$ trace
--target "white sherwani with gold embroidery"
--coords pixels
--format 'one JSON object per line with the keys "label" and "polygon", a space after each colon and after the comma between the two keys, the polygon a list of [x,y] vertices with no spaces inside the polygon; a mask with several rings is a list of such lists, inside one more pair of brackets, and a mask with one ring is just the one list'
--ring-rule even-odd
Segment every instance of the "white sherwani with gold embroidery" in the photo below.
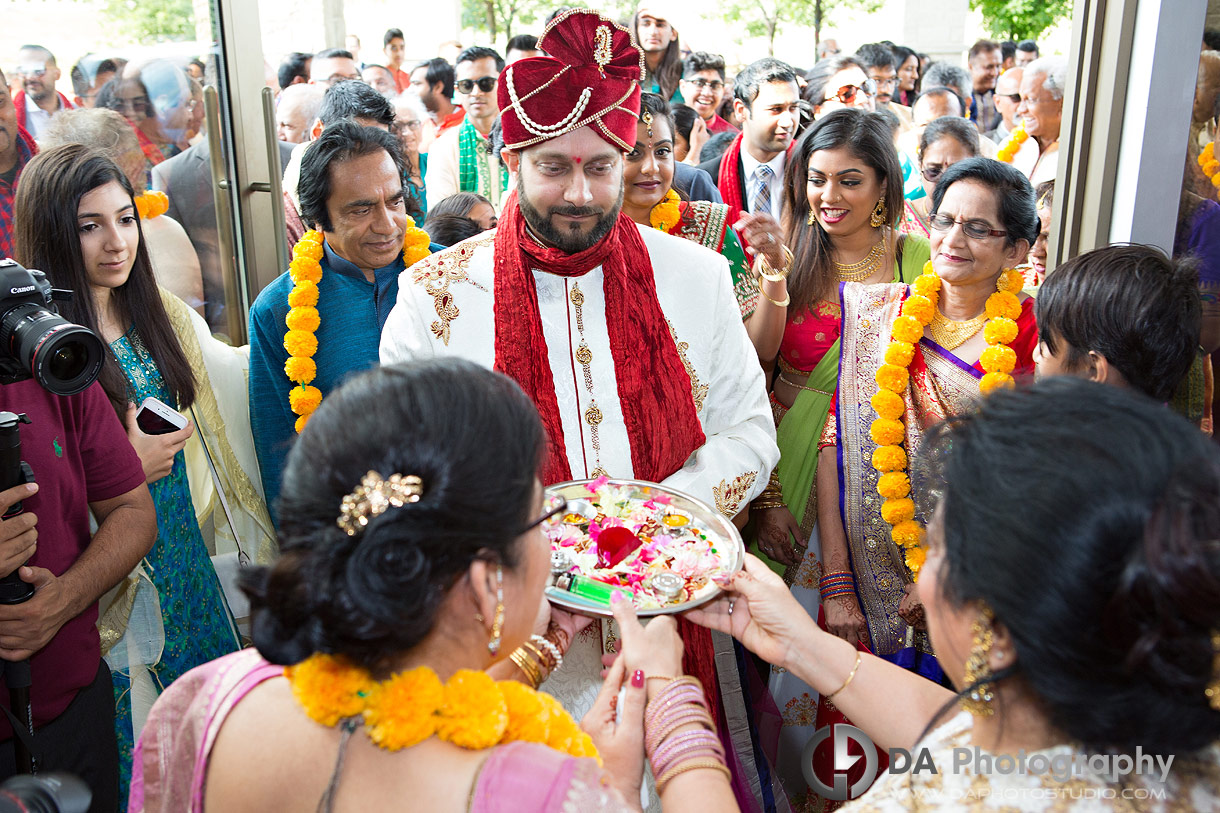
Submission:
{"label": "white sherwani with gold embroidery", "polygon": [[[640,229],[654,268],[659,303],[678,342],[679,353],[691,377],[693,396],[707,442],[665,484],[701,499],[731,517],[761,491],[778,459],[773,421],[756,353],[743,327],[726,261],[718,254],[689,241],[648,228]],[[633,468],[606,325],[602,270],[599,266],[580,278],[566,278],[535,271],[541,320],[546,340],[572,478],[597,477],[601,470],[616,478],[633,478]],[[380,361],[384,363],[454,355],[491,368],[495,362],[493,300],[494,283],[493,232],[487,232],[417,263],[400,276],[399,297],[382,332]]]}
{"label": "white sherwani with gold embroidery", "polygon": [[[658,299],[691,380],[692,392],[706,441],[664,484],[699,498],[731,518],[761,492],[778,460],[774,424],[757,355],[743,326],[726,259],[695,243],[648,228],[640,229],[654,269]],[[607,331],[602,268],[574,279],[533,271],[572,479],[594,478],[603,471],[614,478],[632,478],[634,473]],[[447,356],[461,357],[490,368],[494,367],[494,232],[487,232],[416,263],[401,274],[398,299],[382,332],[381,363]],[[542,685],[579,719],[590,709],[600,687],[601,654],[615,637],[611,623],[602,625],[603,639],[583,636],[570,647],[563,666]],[[734,739],[735,750],[750,775],[757,777],[744,710],[739,702],[724,705],[730,729],[744,733]],[[713,633],[723,695],[741,690],[731,638]],[[659,801],[651,779],[646,789],[646,809],[659,811]]]}

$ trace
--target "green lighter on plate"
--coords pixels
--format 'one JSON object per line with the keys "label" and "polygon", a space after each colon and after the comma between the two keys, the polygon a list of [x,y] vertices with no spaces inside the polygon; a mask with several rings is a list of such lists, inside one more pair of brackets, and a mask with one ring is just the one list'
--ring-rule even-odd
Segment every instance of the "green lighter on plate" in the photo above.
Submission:
{"label": "green lighter on plate", "polygon": [[626,598],[634,600],[635,596],[631,590],[621,586],[613,585],[573,573],[566,573],[559,576],[555,582],[556,588],[596,603],[609,606],[612,593],[616,590],[621,591]]}

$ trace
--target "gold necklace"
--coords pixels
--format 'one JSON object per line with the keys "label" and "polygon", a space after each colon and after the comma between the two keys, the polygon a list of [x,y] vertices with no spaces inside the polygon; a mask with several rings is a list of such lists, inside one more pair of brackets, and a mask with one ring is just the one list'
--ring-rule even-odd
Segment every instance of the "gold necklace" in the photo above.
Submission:
{"label": "gold necklace", "polygon": [[871,248],[869,252],[861,261],[849,264],[844,264],[834,261],[834,265],[840,280],[848,282],[859,282],[869,278],[874,275],[880,266],[885,254],[885,240],[883,239]]}
{"label": "gold necklace", "polygon": [[988,318],[985,312],[969,320],[961,321],[952,320],[944,316],[938,308],[933,314],[933,318],[928,327],[934,341],[945,349],[951,351],[963,344],[979,332]]}

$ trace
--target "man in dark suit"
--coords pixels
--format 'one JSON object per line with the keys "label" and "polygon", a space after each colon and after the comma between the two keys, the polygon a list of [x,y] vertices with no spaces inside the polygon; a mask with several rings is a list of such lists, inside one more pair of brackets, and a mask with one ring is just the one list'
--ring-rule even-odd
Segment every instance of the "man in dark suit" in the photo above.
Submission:
{"label": "man in dark suit", "polygon": [[[220,258],[216,210],[210,163],[210,148],[206,138],[182,152],[152,168],[153,189],[164,191],[169,199],[168,215],[183,226],[199,258],[204,287],[205,317],[213,332],[224,332],[227,328],[225,310],[223,273]],[[279,140],[280,170],[281,174],[290,157],[293,145]]]}
{"label": "man in dark suit", "polygon": [[[800,94],[795,71],[787,64],[772,58],[764,58],[749,65],[737,75],[734,85],[734,108],[742,124],[742,132],[724,154],[699,166],[715,180],[724,202],[730,206],[730,222],[735,222],[742,212],[769,214],[777,219],[781,217],[783,173],[787,152],[798,129],[800,113]],[[734,163],[724,168],[725,161]]]}

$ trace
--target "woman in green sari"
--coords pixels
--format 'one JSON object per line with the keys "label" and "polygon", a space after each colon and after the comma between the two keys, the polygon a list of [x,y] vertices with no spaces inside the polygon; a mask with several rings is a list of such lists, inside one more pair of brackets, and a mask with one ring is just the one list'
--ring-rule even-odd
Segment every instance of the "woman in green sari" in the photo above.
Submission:
{"label": "woman in green sari", "polygon": [[[884,119],[877,114],[846,108],[818,120],[795,147],[785,171],[786,243],[792,247],[793,260],[787,281],[790,303],[773,375],[772,395],[781,459],[767,489],[751,506],[758,553],[789,582],[794,595],[815,619],[822,603],[818,587],[823,571],[816,547],[809,545],[817,515],[816,478],[819,439],[826,422],[839,371],[840,291],[841,282],[882,283],[914,280],[931,254],[925,238],[897,233],[895,225],[902,212],[903,175]],[[805,684],[785,671],[773,669],[769,686],[782,715],[778,771],[793,802],[809,792],[801,770],[802,751],[815,730],[816,696]]]}

